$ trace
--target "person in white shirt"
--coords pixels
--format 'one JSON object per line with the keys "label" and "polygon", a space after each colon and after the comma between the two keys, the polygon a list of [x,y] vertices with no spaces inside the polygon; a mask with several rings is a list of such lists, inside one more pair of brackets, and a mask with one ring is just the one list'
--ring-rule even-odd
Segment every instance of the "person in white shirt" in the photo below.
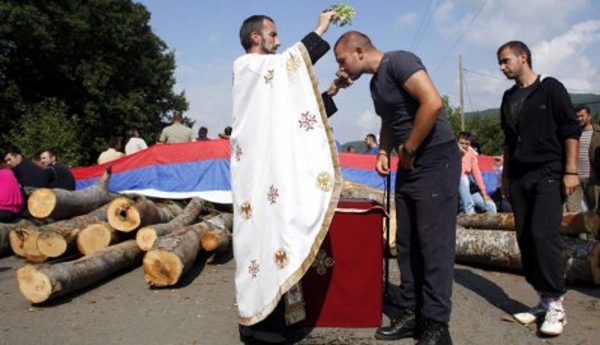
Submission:
{"label": "person in white shirt", "polygon": [[148,148],[146,142],[141,138],[139,136],[138,130],[134,128],[127,130],[127,135],[128,141],[125,146],[125,155],[129,155],[142,150]]}

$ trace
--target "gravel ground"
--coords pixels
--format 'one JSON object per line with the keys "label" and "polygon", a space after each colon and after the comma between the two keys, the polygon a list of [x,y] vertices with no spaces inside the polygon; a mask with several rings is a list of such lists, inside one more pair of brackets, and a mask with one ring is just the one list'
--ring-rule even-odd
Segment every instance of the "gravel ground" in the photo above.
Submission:
{"label": "gravel ground", "polygon": [[[41,305],[32,305],[19,293],[15,270],[27,263],[14,255],[0,259],[0,344],[192,344],[223,345],[240,344],[237,330],[233,280],[235,266],[233,260],[207,265],[197,264],[179,285],[171,288],[153,289],[145,283],[141,266],[130,270],[76,294]],[[565,304],[569,322],[562,336],[554,338],[539,337],[534,326],[528,327],[509,321],[509,314],[536,303],[536,296],[521,275],[456,265],[453,299],[454,308],[450,325],[454,344],[597,344],[600,336],[600,288],[588,286],[570,287]],[[414,339],[390,342],[377,341],[372,337],[376,328],[315,328],[298,344],[414,344]],[[390,280],[398,282],[398,271],[395,264],[391,264]]]}

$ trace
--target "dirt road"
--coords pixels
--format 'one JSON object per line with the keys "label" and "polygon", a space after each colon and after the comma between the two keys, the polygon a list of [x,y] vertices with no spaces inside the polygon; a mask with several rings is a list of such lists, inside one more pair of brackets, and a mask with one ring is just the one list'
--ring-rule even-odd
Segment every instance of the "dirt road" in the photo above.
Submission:
{"label": "dirt road", "polygon": [[[234,260],[214,265],[197,265],[181,284],[174,288],[152,289],[145,283],[141,266],[77,294],[42,306],[32,306],[19,292],[16,279],[16,269],[25,264],[24,260],[11,256],[0,259],[0,344],[78,344],[190,344],[223,345],[240,344],[237,331],[233,280]],[[536,303],[536,296],[520,275],[486,270],[456,265],[453,300],[454,306],[451,323],[451,331],[455,344],[597,344],[600,337],[600,287],[570,287],[566,302],[569,323],[563,335],[556,338],[542,338],[536,335],[535,328],[504,321],[508,314]],[[374,328],[350,329],[330,329],[316,328],[300,344],[414,344],[412,339],[393,342],[374,341]],[[398,281],[398,268],[392,263],[390,276],[392,281]]]}

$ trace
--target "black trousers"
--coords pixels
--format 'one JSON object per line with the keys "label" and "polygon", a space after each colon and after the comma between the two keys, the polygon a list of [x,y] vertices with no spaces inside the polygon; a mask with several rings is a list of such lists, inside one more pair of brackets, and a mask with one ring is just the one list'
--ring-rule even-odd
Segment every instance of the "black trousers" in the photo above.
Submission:
{"label": "black trousers", "polygon": [[458,192],[461,169],[461,159],[457,144],[453,142],[427,149],[416,157],[414,170],[406,171],[399,168],[396,181],[395,199],[396,203],[398,263],[401,275],[400,286],[389,286],[386,298],[401,309],[410,309],[429,319],[448,323],[450,318],[456,231],[456,218],[458,203]]}
{"label": "black trousers", "polygon": [[540,292],[550,297],[557,297],[563,295],[566,291],[564,280],[564,263],[562,257],[563,246],[559,233],[559,229],[562,218],[562,205],[564,201],[564,196],[562,192],[562,162],[552,162],[533,166],[513,164],[509,166],[509,190],[516,226],[518,242],[520,249],[524,275],[528,283],[532,285],[536,291]]}

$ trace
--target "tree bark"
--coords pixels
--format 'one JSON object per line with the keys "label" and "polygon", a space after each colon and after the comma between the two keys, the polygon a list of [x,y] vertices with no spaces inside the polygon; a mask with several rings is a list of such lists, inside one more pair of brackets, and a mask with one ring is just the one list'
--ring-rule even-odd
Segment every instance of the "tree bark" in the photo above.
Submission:
{"label": "tree bark", "polygon": [[590,264],[592,276],[593,280],[595,284],[600,284],[600,241],[594,243],[594,245],[587,257]]}
{"label": "tree bark", "polygon": [[82,254],[87,255],[91,254],[97,251],[108,247],[121,241],[118,231],[111,227],[109,223],[105,221],[99,221],[88,225],[79,231],[77,235],[77,247]]}
{"label": "tree bark", "polygon": [[192,266],[200,251],[200,240],[203,233],[216,229],[221,226],[231,226],[231,222],[227,223],[227,219],[232,219],[232,214],[220,214],[197,224],[185,226],[181,231],[165,236],[160,237],[155,242],[153,248],[146,253],[143,261],[144,275],[146,280],[150,285],[157,286],[168,286],[176,284],[185,273],[187,273]]}
{"label": "tree bark", "polygon": [[141,227],[152,224],[165,223],[170,221],[182,212],[182,208],[173,202],[167,202],[155,203],[143,196],[130,196],[130,198],[124,197],[118,197],[110,203],[107,212],[107,218],[110,225],[117,230],[125,232],[130,232],[138,229]]}
{"label": "tree bark", "polygon": [[471,230],[458,226],[456,233],[456,246],[455,261],[460,263],[475,264],[514,269],[521,269],[521,259],[515,231],[487,230],[479,229]]}
{"label": "tree bark", "polygon": [[[472,264],[479,264],[487,266],[520,270],[523,269],[515,231],[475,229],[466,229],[459,226],[457,229],[455,261],[459,263]],[[599,242],[583,240],[566,236],[561,236],[564,248],[563,253],[563,258],[565,262],[565,280],[570,283],[579,282],[596,284],[600,283],[593,274],[594,269],[599,269],[598,261],[594,262],[593,256],[596,249],[600,253],[600,247]]]}
{"label": "tree bark", "polygon": [[565,280],[569,283],[591,283],[600,284],[600,281],[595,282],[592,273],[592,264],[588,257],[597,243],[594,242],[566,236],[562,236],[563,246],[564,246],[563,255],[566,264],[565,269]]}
{"label": "tree bark", "polygon": [[36,267],[31,265],[24,266],[17,271],[17,277],[19,288],[24,297],[33,303],[40,303],[78,290],[89,286],[110,276],[116,272],[137,265],[141,262],[143,254],[133,239],[83,257],[77,260]]}
{"label": "tree bark", "polygon": [[[457,224],[466,228],[475,229],[500,230],[515,231],[515,222],[513,213],[499,213],[495,214],[481,213],[482,214],[468,215],[461,214],[457,216]],[[593,217],[598,215],[594,212],[583,212],[579,213],[571,212],[565,212],[563,215],[559,231],[562,235],[577,235],[583,233],[594,233],[591,227],[595,225]]]}
{"label": "tree bark", "polygon": [[231,244],[232,236],[231,231],[233,224],[233,214],[221,214],[221,217],[212,218],[209,222],[213,223],[215,229],[204,232],[201,237],[201,244],[203,249],[208,252],[213,251],[220,253],[231,249]]}
{"label": "tree bark", "polygon": [[187,204],[182,213],[177,216],[167,223],[149,225],[138,230],[136,237],[136,241],[142,250],[147,251],[151,249],[155,241],[159,236],[163,236],[178,230],[185,226],[197,222],[199,216],[203,211],[207,202],[199,198],[195,197]]}
{"label": "tree bark", "polygon": [[469,215],[461,214],[457,216],[457,224],[466,228],[475,228],[493,230],[510,230],[515,231],[515,226],[514,217],[512,213],[499,213],[495,214],[481,213],[482,214]]}
{"label": "tree bark", "polygon": [[28,209],[32,216],[38,218],[51,218],[55,220],[59,220],[85,214],[101,206],[106,204],[117,196],[110,192],[107,187],[111,174],[110,168],[107,168],[102,178],[93,185],[88,188],[81,190],[71,191],[60,189],[52,189],[44,188],[36,189],[30,196],[28,200]]}
{"label": "tree bark", "polygon": [[90,224],[100,221],[106,220],[106,213],[108,208],[108,204],[107,204],[92,211],[87,214],[74,217],[70,219],[60,221],[43,226],[39,228],[39,237],[37,240],[36,246],[39,252],[50,258],[58,257],[70,251],[75,248],[77,234],[85,227]]}

